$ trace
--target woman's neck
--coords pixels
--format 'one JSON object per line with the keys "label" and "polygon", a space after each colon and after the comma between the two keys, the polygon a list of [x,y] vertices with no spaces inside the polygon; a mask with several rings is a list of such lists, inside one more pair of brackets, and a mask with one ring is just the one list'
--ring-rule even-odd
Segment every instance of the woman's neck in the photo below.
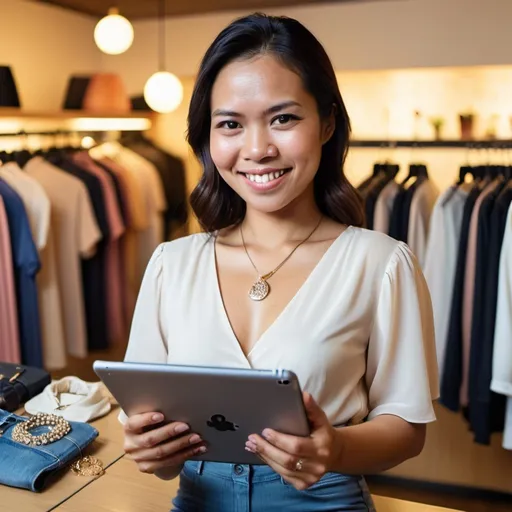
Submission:
{"label": "woman's neck", "polygon": [[308,204],[303,201],[297,201],[289,205],[285,209],[272,213],[266,213],[252,209],[248,207],[242,226],[245,240],[250,244],[257,245],[263,248],[270,249],[274,249],[279,248],[288,243],[296,243],[308,236],[318,223],[321,216],[321,213],[314,200]]}

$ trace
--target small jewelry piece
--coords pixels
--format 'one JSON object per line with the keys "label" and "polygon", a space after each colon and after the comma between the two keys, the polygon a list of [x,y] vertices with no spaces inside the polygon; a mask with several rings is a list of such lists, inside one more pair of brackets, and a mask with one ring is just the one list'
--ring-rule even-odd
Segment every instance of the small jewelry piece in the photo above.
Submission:
{"label": "small jewelry piece", "polygon": [[[14,428],[12,434],[12,439],[17,442],[28,445],[37,446],[46,445],[61,439],[71,431],[71,426],[69,422],[62,417],[52,414],[39,413],[27,420],[17,424]],[[42,434],[34,436],[28,431],[41,426],[49,426],[50,430]]]}
{"label": "small jewelry piece", "polygon": [[267,281],[271,277],[287,262],[297,249],[309,239],[319,227],[323,217],[321,216],[319,221],[315,227],[307,237],[299,243],[283,261],[272,271],[264,275],[260,275],[260,274],[251,257],[246,246],[243,234],[242,226],[240,223],[240,232],[243,246],[247,256],[253,267],[255,269],[259,276],[258,280],[253,284],[249,291],[249,297],[255,301],[260,301],[265,299],[270,294],[270,286]]}
{"label": "small jewelry piece", "polygon": [[295,467],[295,471],[299,472],[300,471],[303,469],[303,463],[302,459],[299,459],[296,463]]}
{"label": "small jewelry piece", "polygon": [[93,476],[100,476],[104,474],[103,462],[97,458],[92,456],[86,456],[72,463],[71,469],[74,474],[78,476],[84,476],[88,477]]}

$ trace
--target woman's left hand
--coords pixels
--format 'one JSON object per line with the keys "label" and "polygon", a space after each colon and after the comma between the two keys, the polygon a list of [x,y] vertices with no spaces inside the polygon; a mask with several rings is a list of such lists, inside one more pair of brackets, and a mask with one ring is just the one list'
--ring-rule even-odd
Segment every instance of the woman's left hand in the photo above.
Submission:
{"label": "woman's left hand", "polygon": [[304,393],[303,397],[307,415],[311,426],[311,434],[307,437],[301,437],[283,434],[269,429],[265,429],[262,436],[255,434],[250,435],[246,445],[247,450],[256,454],[267,464],[298,490],[305,490],[322,478],[324,474],[332,470],[332,464],[341,454],[340,437],[338,432],[331,425],[325,413],[308,393]]}

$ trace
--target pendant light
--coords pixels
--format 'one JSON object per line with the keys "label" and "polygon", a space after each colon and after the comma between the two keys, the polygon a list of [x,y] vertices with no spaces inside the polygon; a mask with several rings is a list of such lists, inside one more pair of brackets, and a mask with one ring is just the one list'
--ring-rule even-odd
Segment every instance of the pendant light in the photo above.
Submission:
{"label": "pendant light", "polygon": [[114,6],[108,10],[108,15],[101,19],[97,24],[94,31],[94,39],[96,44],[101,51],[107,54],[116,55],[123,53],[131,47],[134,37],[134,32],[133,27],[129,20],[119,14],[119,10]]}
{"label": "pendant light", "polygon": [[165,0],[159,0],[159,71],[153,74],[147,81],[144,88],[144,99],[151,109],[160,113],[168,113],[176,110],[183,100],[183,87],[181,82],[178,77],[166,70],[166,44],[165,27],[166,23],[165,12]]}

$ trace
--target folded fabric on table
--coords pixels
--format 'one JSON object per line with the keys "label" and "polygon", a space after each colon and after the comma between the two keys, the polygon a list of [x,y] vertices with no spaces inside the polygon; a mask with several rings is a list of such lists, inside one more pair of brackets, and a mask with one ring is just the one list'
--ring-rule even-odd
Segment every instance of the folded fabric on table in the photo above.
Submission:
{"label": "folded fabric on table", "polygon": [[[13,430],[16,426],[29,419],[0,409],[0,484],[26,489],[36,492],[41,491],[45,486],[50,475],[65,467],[70,466],[71,462],[82,456],[85,449],[98,435],[98,431],[88,423],[70,422],[70,431],[60,439],[43,445],[27,445],[12,439]],[[30,430],[30,435],[39,436],[49,431],[51,427],[39,426]]]}
{"label": "folded fabric on table", "polygon": [[93,383],[84,381],[74,376],[69,376],[52,382],[45,387],[43,391],[26,402],[24,408],[29,414],[44,413],[50,413],[58,415],[70,421],[88,422],[107,414],[111,409],[108,390],[102,382]]}

